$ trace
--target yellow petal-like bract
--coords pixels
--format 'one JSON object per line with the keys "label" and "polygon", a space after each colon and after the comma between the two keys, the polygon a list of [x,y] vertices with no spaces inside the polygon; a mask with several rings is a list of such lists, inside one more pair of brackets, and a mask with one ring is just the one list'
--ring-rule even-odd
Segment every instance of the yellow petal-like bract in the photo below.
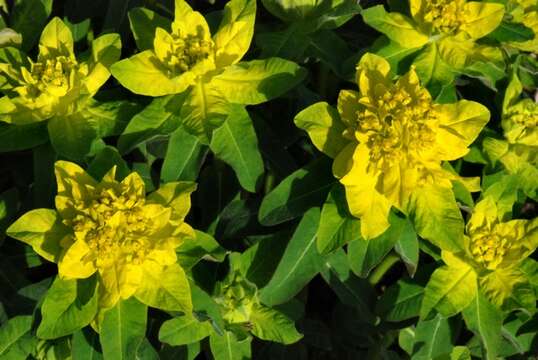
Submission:
{"label": "yellow petal-like bract", "polygon": [[390,67],[386,60],[371,54],[365,54],[357,66],[357,77],[359,92],[341,91],[338,101],[338,110],[345,127],[342,140],[349,143],[336,155],[333,170],[335,175],[345,187],[351,214],[362,218],[361,231],[364,238],[372,238],[384,232],[388,226],[388,215],[391,205],[405,213],[411,213],[410,202],[412,194],[427,184],[450,189],[454,175],[442,168],[442,160],[454,160],[463,156],[468,152],[468,148],[489,119],[489,111],[477,102],[461,101],[454,104],[436,104],[426,89],[422,87],[413,69],[395,81],[390,78]]}

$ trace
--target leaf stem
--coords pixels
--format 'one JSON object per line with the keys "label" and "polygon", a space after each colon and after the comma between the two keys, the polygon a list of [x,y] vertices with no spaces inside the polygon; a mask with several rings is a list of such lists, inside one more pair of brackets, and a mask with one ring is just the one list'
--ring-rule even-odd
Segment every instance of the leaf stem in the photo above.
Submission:
{"label": "leaf stem", "polygon": [[400,258],[398,255],[391,251],[373,271],[368,278],[369,283],[372,285],[376,285],[390,269],[393,265],[399,262]]}

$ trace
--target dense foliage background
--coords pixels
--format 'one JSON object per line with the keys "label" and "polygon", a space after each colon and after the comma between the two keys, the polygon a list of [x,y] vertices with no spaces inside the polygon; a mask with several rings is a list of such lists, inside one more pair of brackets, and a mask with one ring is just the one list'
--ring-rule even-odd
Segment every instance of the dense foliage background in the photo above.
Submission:
{"label": "dense foliage background", "polygon": [[[1,103],[0,148],[0,359],[211,359],[450,359],[493,358],[528,359],[538,355],[538,324],[535,297],[538,287],[536,251],[524,265],[532,296],[513,306],[498,308],[484,300],[475,308],[444,316],[443,311],[421,314],[424,290],[434,270],[442,267],[441,249],[417,235],[409,218],[395,210],[389,231],[372,240],[361,239],[360,222],[347,210],[344,189],[331,172],[332,160],[316,148],[307,133],[295,125],[294,118],[302,110],[321,100],[335,106],[341,89],[356,89],[356,65],[365,52],[377,52],[389,60],[395,75],[407,74],[419,50],[393,45],[385,35],[365,23],[360,11],[380,5],[391,11],[410,14],[406,1],[292,1],[258,0],[252,41],[240,64],[277,57],[274,68],[264,63],[260,72],[270,72],[249,98],[249,89],[226,83],[229,99],[250,98],[213,117],[217,126],[205,124],[200,134],[185,124],[199,109],[174,95],[137,96],[111,75],[82,111],[84,120],[47,115],[31,123],[11,124]],[[57,190],[54,165],[58,159],[77,163],[98,180],[115,164],[119,180],[134,171],[142,177],[148,194],[168,182],[185,181],[198,183],[186,221],[197,232],[191,248],[178,248],[179,263],[186,271],[191,290],[193,315],[187,321],[184,313],[147,307],[133,298],[121,302],[97,322],[86,310],[94,295],[81,287],[51,289],[59,267],[41,257],[28,245],[4,233],[21,215],[33,209],[54,209]],[[502,119],[505,90],[515,75],[522,84],[520,98],[535,99],[538,76],[536,53],[509,45],[535,38],[532,28],[512,22],[515,15],[506,12],[500,27],[479,42],[502,50],[501,64],[485,59],[450,79],[433,74],[425,85],[439,104],[464,99],[483,104],[492,117],[465,157],[450,162],[451,168],[461,176],[480,176],[483,190],[496,183],[510,183],[508,168],[486,151],[482,143],[485,138],[503,139]],[[91,59],[91,42],[102,34],[117,33],[121,38],[121,60],[139,53],[147,30],[153,35],[154,23],[141,23],[138,36],[132,36],[140,6],[170,20],[174,18],[174,0],[1,0],[1,67],[8,63],[9,47],[15,47],[37,60],[41,32],[53,17],[59,17],[71,29],[77,59]],[[498,190],[509,194],[511,219],[536,218],[536,188],[524,182]],[[187,1],[206,18],[213,35],[219,27],[227,1]],[[453,187],[462,216],[467,220],[481,192],[470,193],[460,184]],[[249,318],[253,303],[279,313],[257,322]],[[4,74],[0,88],[8,97],[14,94]],[[530,144],[532,166],[536,167],[536,142]],[[55,323],[54,332],[41,325],[44,320]],[[149,78],[143,87],[161,86]],[[46,302],[51,315],[43,314]],[[508,9],[513,1],[501,1]]]}

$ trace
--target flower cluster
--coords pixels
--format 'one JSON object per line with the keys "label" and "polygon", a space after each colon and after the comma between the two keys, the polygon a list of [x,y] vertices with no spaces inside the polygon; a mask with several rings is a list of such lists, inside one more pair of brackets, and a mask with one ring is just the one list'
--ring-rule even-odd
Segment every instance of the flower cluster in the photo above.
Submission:
{"label": "flower cluster", "polygon": [[[454,160],[466,155],[469,146],[489,119],[489,110],[477,103],[463,100],[454,104],[436,104],[426,89],[422,87],[416,73],[413,69],[395,82],[391,79],[389,62],[373,54],[365,54],[357,66],[357,81],[360,91],[342,90],[338,99],[338,111],[340,119],[333,124],[334,131],[343,130],[340,136],[326,137],[316,146],[334,158],[333,173],[345,187],[351,214],[361,218],[361,231],[364,238],[372,238],[381,235],[389,226],[388,217],[391,206],[407,214],[414,212],[413,196],[427,185],[451,189],[451,181],[459,178],[441,166],[441,160]],[[308,113],[308,109],[296,118],[297,125],[309,130],[302,120],[317,115]],[[470,190],[476,190],[476,185],[469,184]],[[337,151],[326,151],[329,146]]]}
{"label": "flower cluster", "polygon": [[106,81],[110,75],[107,69],[114,62],[119,59],[120,49],[116,47],[119,42],[119,37],[115,34],[108,34],[94,40],[91,58],[86,61],[78,61],[74,54],[74,42],[70,29],[58,18],[53,18],[45,28],[41,36],[37,61],[33,61],[20,51],[14,48],[4,48],[0,57],[5,60],[0,64],[0,78],[3,84],[2,90],[6,96],[0,98],[0,120],[8,123],[19,124],[25,124],[49,119],[53,117],[75,113],[84,107],[88,101]]}
{"label": "flower cluster", "polygon": [[10,236],[31,244],[38,253],[58,263],[59,276],[63,279],[85,279],[97,272],[99,283],[100,308],[112,308],[118,301],[136,295],[143,303],[155,304],[147,292],[156,285],[152,281],[166,276],[166,272],[177,271],[177,260],[175,249],[184,242],[195,237],[193,229],[183,221],[190,207],[189,195],[196,187],[190,183],[169,183],[146,198],[144,182],[137,173],[132,173],[120,182],[115,180],[115,168],[112,168],[99,183],[77,165],[69,162],[59,161],[55,165],[58,188],[56,199],[56,211],[47,211],[53,224],[57,224],[57,231],[36,243],[24,235],[24,230],[46,209],[34,210],[24,215],[7,230]]}

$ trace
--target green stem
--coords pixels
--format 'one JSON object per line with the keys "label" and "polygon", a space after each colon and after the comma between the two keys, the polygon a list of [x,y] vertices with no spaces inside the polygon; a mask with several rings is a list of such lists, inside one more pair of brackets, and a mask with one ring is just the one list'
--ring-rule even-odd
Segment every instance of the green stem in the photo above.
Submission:
{"label": "green stem", "polygon": [[369,283],[372,285],[376,285],[390,269],[393,265],[400,261],[400,257],[396,254],[391,252],[387,255],[379,265],[373,271],[368,278]]}
{"label": "green stem", "polygon": [[270,169],[265,179],[264,190],[264,194],[266,194],[270,192],[274,187],[275,183],[275,174]]}

